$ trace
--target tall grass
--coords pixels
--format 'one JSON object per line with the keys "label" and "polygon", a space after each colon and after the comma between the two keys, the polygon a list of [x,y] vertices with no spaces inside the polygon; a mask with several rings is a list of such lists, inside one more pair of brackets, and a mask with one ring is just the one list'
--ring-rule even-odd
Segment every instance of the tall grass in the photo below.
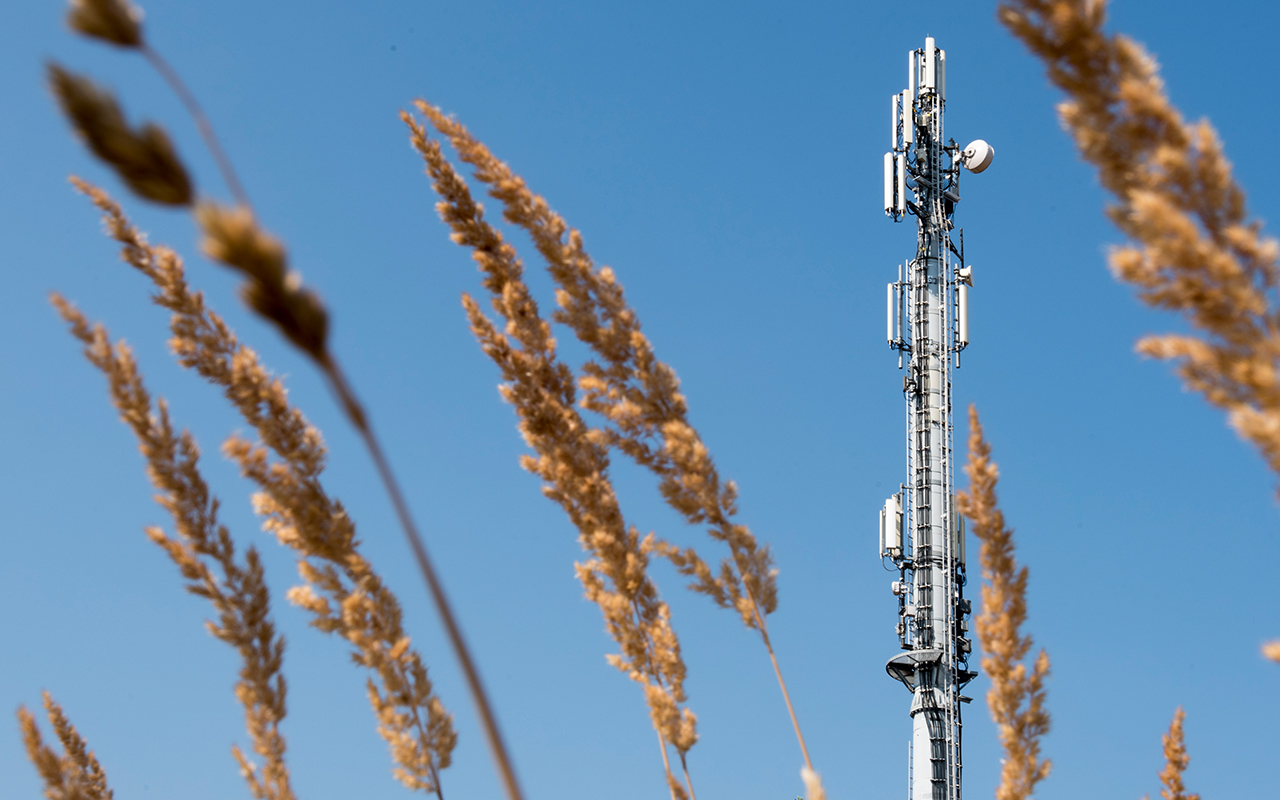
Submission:
{"label": "tall grass", "polygon": [[[768,619],[779,603],[773,554],[738,518],[736,485],[723,477],[694,426],[674,369],[658,359],[612,268],[595,265],[581,235],[455,119],[419,100],[419,117],[401,115],[441,202],[437,206],[454,242],[471,250],[496,320],[469,294],[462,302],[474,336],[503,376],[502,396],[513,406],[530,453],[520,460],[572,521],[585,554],[576,573],[618,647],[609,662],[641,686],[660,747],[664,775],[673,800],[695,797],[690,754],[700,735],[684,688],[687,672],[670,610],[648,568],[655,558],[666,559],[702,593],[758,635],[772,664],[803,761],[802,776],[809,800],[825,798],[770,636]],[[1131,39],[1104,31],[1106,4],[1098,0],[1006,0],[999,18],[1046,66],[1049,77],[1067,96],[1059,108],[1064,125],[1115,201],[1107,213],[1132,242],[1111,251],[1110,268],[1149,305],[1180,312],[1197,333],[1147,337],[1138,352],[1175,362],[1184,382],[1226,412],[1232,425],[1280,472],[1280,307],[1276,307],[1279,247],[1251,217],[1216,133],[1207,121],[1188,124],[1169,101],[1153,58]],[[310,615],[313,628],[342,637],[367,675],[366,691],[397,776],[406,787],[443,798],[443,776],[457,743],[452,721],[403,625],[399,601],[360,550],[354,522],[321,482],[326,451],[322,435],[290,401],[282,382],[189,285],[175,250],[150,244],[104,190],[74,181],[98,208],[123,260],[153,283],[152,300],[171,312],[169,345],[180,363],[216,386],[256,435],[229,437],[222,450],[258,488],[252,499],[265,528],[295,553],[302,582],[286,596]],[[141,199],[190,211],[201,233],[202,252],[240,274],[244,302],[314,363],[369,451],[461,665],[508,797],[521,798],[517,777],[478,671],[369,416],[330,347],[329,311],[289,265],[286,246],[267,231],[195,95],[144,35],[141,11],[128,0],[73,0],[67,19],[73,31],[145,58],[175,91],[193,118],[235,203],[225,206],[204,195],[161,125],[133,125],[112,92],[56,63],[47,70],[54,96],[82,141]],[[218,619],[207,627],[242,658],[236,693],[258,764],[236,747],[232,751],[251,794],[261,800],[292,800],[285,740],[284,640],[275,631],[265,573],[254,547],[238,556],[234,537],[218,520],[218,503],[198,469],[199,448],[189,432],[175,432],[164,400],[152,401],[130,349],[56,294],[53,302],[107,382],[112,403],[137,439],[159,502],[173,518],[174,532],[146,530],[176,565],[189,591],[208,599]],[[1027,800],[1051,771],[1041,743],[1050,726],[1047,703],[1048,657],[1026,630],[1028,577],[996,499],[998,470],[975,410],[971,410],[967,491],[956,498],[981,544],[982,609],[975,623],[991,688],[986,699],[1005,755],[996,800]],[[51,695],[43,703],[62,753],[45,743],[33,714],[17,712],[26,748],[51,800],[112,798],[104,770]],[[608,473],[618,454],[653,472],[661,495],[689,524],[702,527],[720,552],[719,562],[628,524]],[[529,234],[556,287],[556,310],[545,319],[528,287],[517,251],[490,221],[428,127],[443,139],[502,208],[504,220]],[[1184,712],[1179,708],[1163,741],[1166,765],[1160,776],[1165,800],[1199,800],[1185,790]],[[564,326],[591,350],[592,359],[576,370],[560,358],[551,323]],[[1280,662],[1280,640],[1263,648],[1266,656]]]}
{"label": "tall grass", "polygon": [[1013,531],[1007,525],[998,504],[996,490],[999,473],[975,407],[969,407],[968,461],[964,469],[970,483],[970,491],[957,494],[957,509],[971,521],[973,533],[980,543],[979,556],[983,578],[981,611],[974,620],[981,651],[981,666],[991,682],[986,699],[1005,755],[995,800],[1025,800],[1033,795],[1036,785],[1049,776],[1052,762],[1041,757],[1041,739],[1050,729],[1045,683],[1050,673],[1050,661],[1043,648],[1029,664],[1026,659],[1034,640],[1022,630],[1027,618],[1028,567],[1017,563]]}

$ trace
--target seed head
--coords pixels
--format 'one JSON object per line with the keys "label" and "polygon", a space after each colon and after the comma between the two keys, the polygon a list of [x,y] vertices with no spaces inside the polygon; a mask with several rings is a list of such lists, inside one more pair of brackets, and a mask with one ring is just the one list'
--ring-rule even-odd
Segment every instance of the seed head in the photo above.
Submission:
{"label": "seed head", "polygon": [[326,363],[327,313],[318,295],[303,286],[299,274],[288,271],[286,251],[280,241],[261,228],[250,210],[244,207],[230,207],[203,201],[196,208],[196,218],[205,236],[200,245],[207,256],[244,274],[248,280],[241,287],[241,298],[255,311],[272,322],[295,344],[318,362]]}
{"label": "seed head", "polygon": [[47,65],[50,85],[59,104],[76,132],[94,154],[111,166],[129,187],[144,198],[166,205],[185,206],[192,202],[194,194],[192,183],[167,134],[153,123],[145,123],[137,130],[130,128],[118,103],[110,91],[97,85],[87,77],[73,73],[54,63]]}
{"label": "seed head", "polygon": [[143,17],[142,9],[127,0],[71,0],[66,22],[74,30],[88,37],[99,39],[120,47],[139,48],[143,43],[141,24]]}

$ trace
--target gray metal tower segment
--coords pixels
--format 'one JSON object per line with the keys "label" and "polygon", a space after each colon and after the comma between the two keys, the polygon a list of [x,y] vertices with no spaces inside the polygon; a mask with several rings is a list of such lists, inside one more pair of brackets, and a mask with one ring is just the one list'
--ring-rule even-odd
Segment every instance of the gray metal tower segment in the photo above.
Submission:
{"label": "gray metal tower segment", "polygon": [[909,800],[961,800],[961,704],[970,701],[960,691],[977,675],[967,664],[973,647],[968,637],[969,602],[965,598],[965,528],[955,509],[951,374],[968,342],[968,295],[972,272],[964,260],[963,235],[953,224],[961,167],[980,173],[990,164],[994,150],[980,139],[962,150],[953,140],[944,140],[943,117],[946,101],[946,54],[928,37],[923,48],[909,52],[908,90],[893,96],[892,150],[885,155],[885,213],[898,222],[914,214],[917,220],[917,250],[887,289],[887,339],[898,352],[907,409],[907,480],[881,510],[880,549],[883,563],[900,574],[891,587],[898,600],[897,633],[903,652],[890,659],[885,669],[911,692],[910,714],[913,722],[909,763]]}

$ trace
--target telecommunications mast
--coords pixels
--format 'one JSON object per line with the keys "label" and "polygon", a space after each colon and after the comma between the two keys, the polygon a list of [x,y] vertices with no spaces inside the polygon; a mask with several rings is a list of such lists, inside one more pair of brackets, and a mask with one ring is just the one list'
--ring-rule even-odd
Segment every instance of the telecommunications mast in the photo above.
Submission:
{"label": "telecommunications mast", "polygon": [[951,369],[960,367],[960,353],[968,345],[968,291],[972,284],[972,268],[964,261],[963,234],[953,223],[961,166],[977,174],[990,166],[995,150],[979,139],[963,149],[943,137],[943,115],[946,99],[946,54],[928,37],[923,48],[909,52],[908,88],[892,97],[892,149],[884,159],[884,210],[895,221],[917,218],[917,250],[887,289],[887,338],[905,372],[902,385],[907,407],[907,481],[881,508],[880,547],[882,561],[900,574],[891,589],[898,599],[897,633],[903,652],[889,660],[885,669],[912,693],[909,769],[909,800],[961,800],[961,704],[970,701],[960,690],[978,674],[967,665],[972,649],[968,633],[969,602],[962,597],[965,580],[965,528],[954,507],[953,484]]}

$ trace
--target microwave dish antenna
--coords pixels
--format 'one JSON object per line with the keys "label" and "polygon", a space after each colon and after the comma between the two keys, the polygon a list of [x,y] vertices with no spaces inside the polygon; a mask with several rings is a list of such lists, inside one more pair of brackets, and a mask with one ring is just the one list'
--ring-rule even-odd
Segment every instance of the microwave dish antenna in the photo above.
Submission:
{"label": "microwave dish antenna", "polygon": [[974,173],[981,173],[991,165],[994,157],[994,148],[984,140],[978,139],[970,143],[961,153],[961,160],[964,167]]}

